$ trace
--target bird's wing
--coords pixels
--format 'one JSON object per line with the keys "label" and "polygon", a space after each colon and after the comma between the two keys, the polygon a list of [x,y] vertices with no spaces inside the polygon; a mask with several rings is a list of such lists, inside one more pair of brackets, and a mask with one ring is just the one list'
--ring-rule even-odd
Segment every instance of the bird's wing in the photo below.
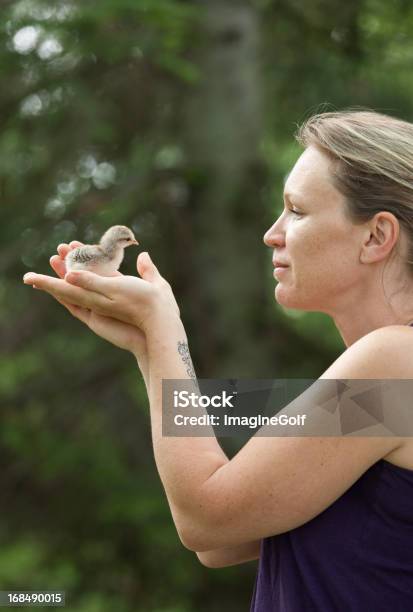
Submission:
{"label": "bird's wing", "polygon": [[86,264],[94,262],[98,258],[104,258],[105,255],[101,248],[97,245],[86,245],[79,247],[68,253],[68,258],[74,263]]}

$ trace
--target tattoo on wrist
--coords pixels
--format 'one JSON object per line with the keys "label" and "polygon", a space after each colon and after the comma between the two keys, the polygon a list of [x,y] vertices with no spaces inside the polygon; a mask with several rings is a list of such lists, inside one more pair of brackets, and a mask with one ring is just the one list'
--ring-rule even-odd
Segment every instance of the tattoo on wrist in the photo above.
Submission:
{"label": "tattoo on wrist", "polygon": [[178,352],[181,356],[182,360],[187,368],[187,373],[191,379],[196,380],[196,376],[190,355],[189,348],[187,343],[178,341]]}

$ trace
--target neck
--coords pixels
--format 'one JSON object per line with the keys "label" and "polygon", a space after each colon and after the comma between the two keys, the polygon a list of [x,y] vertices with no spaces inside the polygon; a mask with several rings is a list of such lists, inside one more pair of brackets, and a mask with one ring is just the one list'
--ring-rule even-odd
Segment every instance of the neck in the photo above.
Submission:
{"label": "neck", "polygon": [[112,241],[112,240],[103,238],[100,243],[100,246],[109,257],[114,257],[115,255],[119,250],[121,248],[118,243]]}
{"label": "neck", "polygon": [[386,295],[380,283],[375,282],[363,287],[355,287],[350,295],[346,294],[339,305],[327,313],[331,316],[346,346],[350,346],[365,335],[378,328],[393,325],[407,325],[413,322],[412,307],[409,307],[409,298],[405,290],[390,287],[385,285]]}

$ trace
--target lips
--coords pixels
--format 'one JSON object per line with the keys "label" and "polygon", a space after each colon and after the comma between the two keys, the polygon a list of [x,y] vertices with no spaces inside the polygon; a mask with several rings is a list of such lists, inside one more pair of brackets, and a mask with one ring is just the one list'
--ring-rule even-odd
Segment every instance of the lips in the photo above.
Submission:
{"label": "lips", "polygon": [[278,260],[273,260],[273,266],[277,268],[278,267],[288,267],[288,264],[282,262]]}

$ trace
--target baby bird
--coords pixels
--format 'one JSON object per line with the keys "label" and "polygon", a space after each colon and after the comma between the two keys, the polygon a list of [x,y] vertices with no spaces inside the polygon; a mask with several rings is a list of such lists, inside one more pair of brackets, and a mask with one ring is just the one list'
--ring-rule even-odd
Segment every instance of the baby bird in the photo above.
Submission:
{"label": "baby bird", "polygon": [[111,227],[103,234],[98,245],[85,245],[74,249],[68,253],[65,259],[66,269],[67,273],[73,270],[87,270],[103,276],[114,276],[124,257],[124,249],[129,246],[139,244],[133,233],[128,227],[120,225],[116,225]]}

